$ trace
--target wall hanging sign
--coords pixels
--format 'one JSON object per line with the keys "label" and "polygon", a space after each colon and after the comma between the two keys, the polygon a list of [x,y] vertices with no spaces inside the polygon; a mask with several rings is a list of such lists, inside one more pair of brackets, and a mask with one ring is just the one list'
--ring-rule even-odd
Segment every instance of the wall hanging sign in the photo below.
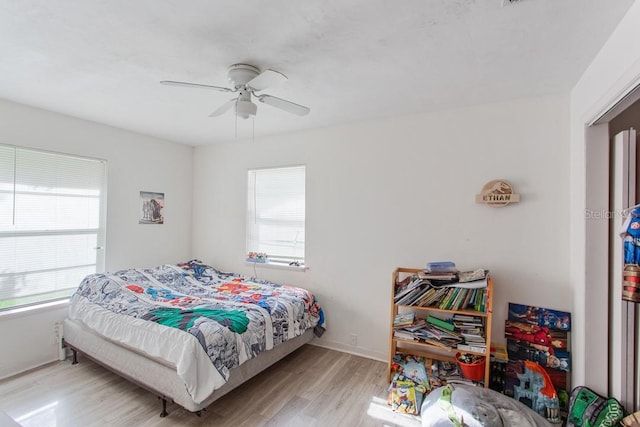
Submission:
{"label": "wall hanging sign", "polygon": [[504,180],[496,180],[493,180],[485,184],[482,189],[481,194],[476,195],[476,202],[488,205],[494,207],[500,207],[505,206],[511,203],[520,202],[520,195],[515,193],[510,183]]}
{"label": "wall hanging sign", "polygon": [[140,215],[139,224],[163,224],[164,220],[164,216],[163,212],[164,206],[164,193],[149,192],[145,191],[140,191]]}

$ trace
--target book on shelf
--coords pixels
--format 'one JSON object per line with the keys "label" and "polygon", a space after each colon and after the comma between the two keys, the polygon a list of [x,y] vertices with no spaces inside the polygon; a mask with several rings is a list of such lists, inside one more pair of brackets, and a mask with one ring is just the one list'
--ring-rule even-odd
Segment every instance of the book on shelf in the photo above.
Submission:
{"label": "book on shelf", "polygon": [[410,305],[428,290],[431,285],[427,282],[423,282],[418,286],[412,289],[401,297],[393,300],[395,303],[403,305]]}
{"label": "book on shelf", "polygon": [[463,322],[478,323],[482,323],[481,317],[479,316],[455,313],[452,317],[453,317],[454,322],[457,321]]}
{"label": "book on shelf", "polygon": [[405,340],[414,341],[419,341],[420,339],[416,334],[408,331],[399,330],[395,330],[397,331],[394,331],[394,338]]}
{"label": "book on shelf", "polygon": [[427,322],[441,327],[450,331],[454,331],[454,327],[455,328],[453,324],[447,321],[434,316],[429,315],[426,320]]}
{"label": "book on shelf", "polygon": [[486,292],[482,289],[470,289],[455,287],[445,287],[435,288],[430,285],[424,285],[414,289],[399,299],[394,301],[396,304],[405,305],[427,307],[435,307],[448,310],[457,310],[468,309],[483,312],[486,301]]}
{"label": "book on shelf", "polygon": [[468,289],[459,288],[455,288],[457,289],[455,293],[454,299],[450,305],[449,309],[456,310],[460,310],[458,309],[463,308],[463,303],[467,296],[470,292]]}
{"label": "book on shelf", "polygon": [[489,272],[489,271],[481,268],[476,270],[459,272],[458,277],[460,283],[473,282],[478,281],[485,280]]}
{"label": "book on shelf", "polygon": [[427,330],[434,331],[445,337],[451,338],[454,339],[462,339],[462,336],[458,331],[446,329],[441,327],[441,326],[434,324],[429,324],[427,328],[424,328]]}
{"label": "book on shelf", "polygon": [[410,332],[413,332],[423,328],[426,324],[427,322],[423,319],[416,319],[416,321],[410,325],[402,326],[398,326],[397,328],[403,329]]}
{"label": "book on shelf", "polygon": [[438,302],[446,293],[448,291],[447,288],[439,288],[437,289],[432,289],[432,292],[419,300],[416,304],[418,306],[427,307]]}
{"label": "book on shelf", "polygon": [[443,304],[441,304],[440,308],[447,309],[451,309],[452,306],[459,293],[459,289],[455,288],[450,288],[450,290],[447,295],[446,300]]}
{"label": "book on shelf", "polygon": [[477,311],[481,312],[485,312],[486,306],[487,294],[486,289],[484,292],[480,292],[477,294],[475,303],[474,308]]}
{"label": "book on shelf", "polygon": [[437,293],[437,290],[432,287],[428,287],[419,297],[415,302],[414,300],[414,305],[419,306],[423,306],[429,301],[430,301],[433,296],[433,295]]}
{"label": "book on shelf", "polygon": [[448,287],[456,283],[457,283],[457,278],[453,277],[452,278],[436,277],[429,277],[428,279],[433,287]]}
{"label": "book on shelf", "polygon": [[484,334],[484,328],[477,327],[475,328],[469,329],[471,328],[467,327],[460,328],[456,326],[456,331],[462,335],[464,336],[465,334],[469,335],[478,336],[483,336]]}
{"label": "book on shelf", "polygon": [[424,343],[443,348],[450,349],[455,349],[458,343],[463,343],[464,339],[454,331],[450,331],[439,328],[434,325],[428,324],[414,330],[400,329],[394,329],[393,335],[394,339],[418,342]]}
{"label": "book on shelf", "polygon": [[397,302],[413,292],[420,287],[428,283],[428,281],[421,279],[416,276],[413,276],[410,282],[402,287],[396,288],[395,292],[394,301]]}
{"label": "book on shelf", "polygon": [[474,352],[479,353],[486,354],[486,346],[475,345],[465,344],[457,344],[457,349],[463,351]]}
{"label": "book on shelf", "polygon": [[454,287],[455,287],[467,289],[479,289],[486,288],[488,285],[488,280],[487,278],[476,281],[468,282],[460,282],[454,283],[449,286]]}
{"label": "book on shelf", "polygon": [[453,272],[424,272],[420,273],[418,277],[429,280],[442,281],[458,281],[458,277],[457,273]]}
{"label": "book on shelf", "polygon": [[454,326],[459,328],[462,329],[469,329],[478,328],[483,326],[482,318],[478,317],[477,319],[471,320],[460,320],[455,317],[452,318],[452,319]]}
{"label": "book on shelf", "polygon": [[449,332],[445,330],[439,329],[436,327],[429,328],[425,328],[423,332],[419,332],[428,337],[436,339],[440,341],[457,342],[462,342],[463,340],[462,336],[457,335],[453,332]]}
{"label": "book on shelf", "polygon": [[480,334],[474,334],[465,332],[461,332],[462,337],[467,341],[478,341],[483,342],[485,341],[484,337]]}
{"label": "book on shelf", "polygon": [[435,304],[438,308],[443,309],[444,307],[451,297],[452,292],[452,288],[446,288],[445,287],[446,291],[440,301]]}
{"label": "book on shelf", "polygon": [[407,313],[402,313],[398,314],[394,317],[393,324],[394,327],[409,326],[413,324],[415,320],[415,313],[411,312]]}
{"label": "book on shelf", "polygon": [[407,305],[416,305],[417,301],[423,297],[423,295],[427,293],[431,287],[430,285],[424,285],[426,286],[421,286],[418,290],[412,293],[402,304]]}
{"label": "book on shelf", "polygon": [[488,281],[489,271],[485,269],[479,269],[459,272],[455,267],[438,269],[439,268],[429,268],[429,266],[418,276],[427,279],[436,287],[445,286],[452,286],[472,289],[473,288],[480,288],[487,287]]}

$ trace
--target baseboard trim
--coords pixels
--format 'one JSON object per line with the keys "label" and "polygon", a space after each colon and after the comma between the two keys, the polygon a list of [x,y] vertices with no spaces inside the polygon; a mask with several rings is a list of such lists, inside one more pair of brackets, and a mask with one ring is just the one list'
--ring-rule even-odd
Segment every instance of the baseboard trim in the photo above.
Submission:
{"label": "baseboard trim", "polygon": [[316,346],[346,353],[370,359],[386,363],[388,363],[388,355],[384,355],[380,353],[370,349],[360,347],[356,347],[345,345],[341,343],[333,341],[328,341],[316,338],[309,343],[310,344]]}

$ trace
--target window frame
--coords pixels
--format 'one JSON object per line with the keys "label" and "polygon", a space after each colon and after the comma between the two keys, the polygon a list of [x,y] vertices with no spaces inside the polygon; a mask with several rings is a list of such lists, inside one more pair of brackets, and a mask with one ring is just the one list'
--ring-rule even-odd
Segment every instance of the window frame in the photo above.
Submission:
{"label": "window frame", "polygon": [[[61,265],[57,260],[51,268],[32,268],[22,271],[15,271],[16,264],[12,263],[9,272],[0,275],[0,279],[8,277],[7,284],[12,287],[18,277],[27,277],[32,274],[67,271],[95,266],[92,271],[101,272],[105,270],[106,247],[107,181],[108,162],[104,159],[9,144],[0,143],[1,148],[13,150],[14,165],[13,170],[13,191],[1,190],[6,194],[12,194],[13,200],[11,208],[13,215],[12,226],[0,230],[0,239],[5,238],[14,239],[65,236],[78,236],[95,234],[95,258],[89,257],[86,261],[95,261],[90,263],[80,262],[72,256],[72,262],[67,265]],[[18,177],[19,173],[17,168],[19,152],[35,155],[55,156],[54,160],[63,166],[63,159],[75,159],[85,162],[93,162],[102,165],[94,170],[99,178],[97,182],[99,186],[97,195],[48,192],[20,189],[19,186],[26,185]],[[41,226],[35,229],[21,229],[16,226],[16,200],[18,194],[48,198],[65,197],[85,199],[97,198],[97,220],[94,228],[89,224],[85,227],[74,227],[61,228],[56,226],[60,221],[51,226]],[[32,291],[26,295],[12,295],[17,300],[23,300],[19,303],[11,305],[0,305],[0,315],[25,311],[42,307],[56,306],[67,301],[79,283],[71,283],[66,287],[57,289],[53,287],[40,293]],[[47,188],[55,188],[54,185],[47,185],[47,181],[36,181],[36,185],[41,185]],[[2,302],[11,301],[11,295],[4,295]],[[47,179],[56,179],[53,172]],[[44,294],[47,298],[38,298]]]}
{"label": "window frame", "polygon": [[[302,169],[303,173],[303,198],[304,216],[302,220],[302,230],[306,236],[306,217],[307,167],[305,164],[288,165],[254,168],[248,169],[246,174],[247,180],[246,184],[247,194],[247,199],[245,228],[245,248],[247,252],[261,252],[251,247],[252,239],[252,232],[250,222],[256,220],[256,210],[252,208],[252,203],[255,204],[255,179],[253,184],[251,175],[264,171],[271,171],[293,169]],[[267,253],[268,261],[267,263],[254,262],[247,257],[247,262],[266,266],[283,267],[305,270],[306,246],[306,237],[302,242],[302,256],[297,256],[289,254],[271,253]],[[263,222],[271,222],[275,224],[282,223],[286,223],[286,221],[281,219],[270,219]],[[254,190],[252,202],[252,185]],[[295,242],[295,240],[290,241]]]}

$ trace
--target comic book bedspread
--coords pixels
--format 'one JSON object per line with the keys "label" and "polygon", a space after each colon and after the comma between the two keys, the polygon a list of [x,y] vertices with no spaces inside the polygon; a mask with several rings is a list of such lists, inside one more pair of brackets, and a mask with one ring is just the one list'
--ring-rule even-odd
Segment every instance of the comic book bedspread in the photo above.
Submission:
{"label": "comic book bedspread", "polygon": [[[84,279],[71,299],[70,317],[96,325],[94,310],[101,314],[106,310],[121,317],[151,322],[155,324],[179,329],[192,335],[203,348],[223,380],[216,388],[221,386],[228,378],[229,370],[282,342],[295,337],[323,322],[323,313],[314,296],[304,289],[278,284],[263,280],[251,279],[232,273],[223,273],[198,261],[190,261],[183,264],[161,266],[149,269],[128,269],[109,274],[92,274]],[[104,321],[105,331],[97,331],[113,339],[116,332],[108,332],[110,321]],[[180,375],[180,361],[174,361],[177,366]],[[112,314],[103,314],[106,319]],[[97,305],[99,309],[89,310]]]}

